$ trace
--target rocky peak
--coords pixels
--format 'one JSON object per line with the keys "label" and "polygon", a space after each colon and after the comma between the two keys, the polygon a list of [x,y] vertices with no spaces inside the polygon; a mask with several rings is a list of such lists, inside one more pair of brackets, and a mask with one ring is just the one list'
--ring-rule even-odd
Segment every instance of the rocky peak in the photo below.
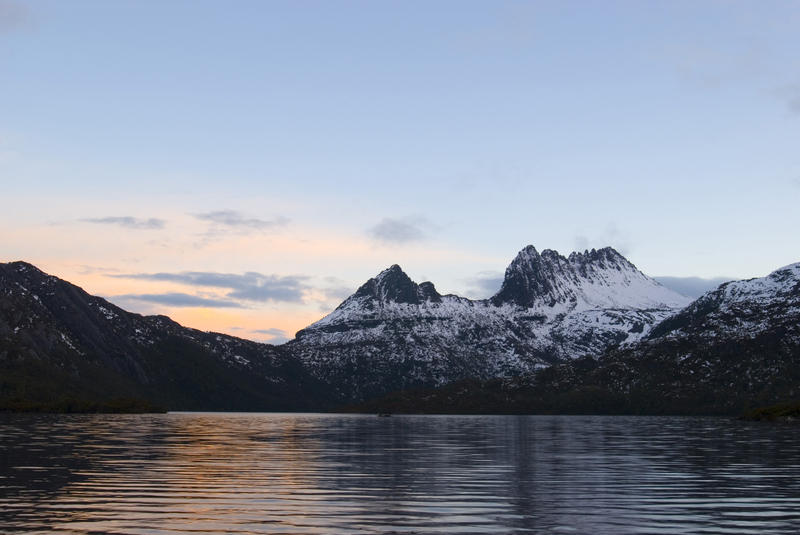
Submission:
{"label": "rocky peak", "polygon": [[441,297],[436,290],[433,284],[429,282],[425,282],[419,285],[412,281],[399,265],[395,264],[386,269],[360,287],[353,296],[353,298],[371,298],[381,302],[388,302],[412,304],[419,304],[425,301],[441,301]]}
{"label": "rocky peak", "polygon": [[685,304],[681,298],[642,273],[622,255],[611,247],[575,252],[566,257],[553,250],[547,249],[540,254],[530,245],[522,249],[507,268],[501,290],[490,299],[493,305],[513,304],[521,307],[530,308],[543,306],[552,307],[560,303],[570,308],[577,306],[650,308],[664,305],[677,306]]}
{"label": "rocky peak", "polygon": [[0,268],[2,268],[4,273],[9,276],[23,277],[27,277],[31,276],[36,277],[44,277],[48,276],[32,264],[22,261],[15,261],[4,264],[0,263]]}
{"label": "rocky peak", "polygon": [[23,261],[12,261],[6,265],[14,270],[19,271],[34,270],[38,272],[41,271],[33,265],[27,262]]}
{"label": "rocky peak", "polygon": [[419,284],[419,294],[423,300],[427,301],[436,302],[441,302],[441,295],[437,291],[433,283],[428,281]]}
{"label": "rocky peak", "polygon": [[612,247],[604,247],[606,248],[586,250],[583,252],[574,252],[569,255],[568,260],[583,277],[587,276],[587,270],[596,269],[611,269],[622,270],[629,269],[636,270],[635,266],[631,263],[621,254]]}
{"label": "rocky peak", "polygon": [[7,263],[0,263],[0,278],[7,282],[12,281],[21,288],[36,287],[44,285],[53,285],[58,279],[43,272],[35,266],[29,263],[22,261],[15,261]]}
{"label": "rocky peak", "polygon": [[562,267],[560,260],[567,261],[554,251],[548,249],[539,254],[534,246],[528,245],[519,252],[506,269],[503,283],[500,290],[491,300],[493,304],[498,305],[510,303],[525,307],[530,307],[541,298],[549,295],[554,291],[553,284],[556,271]]}

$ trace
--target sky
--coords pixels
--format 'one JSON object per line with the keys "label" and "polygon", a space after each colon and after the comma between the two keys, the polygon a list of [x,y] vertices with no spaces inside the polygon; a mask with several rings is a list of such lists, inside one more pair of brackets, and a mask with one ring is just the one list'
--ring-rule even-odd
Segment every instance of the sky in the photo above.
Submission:
{"label": "sky", "polygon": [[721,280],[761,276],[800,259],[800,7],[797,1],[566,1],[540,2],[466,1],[160,1],[0,0],[0,261],[24,260],[134,312],[167,314],[187,326],[279,343],[330,311],[365,280],[396,262],[416,281],[432,280],[439,291],[479,298],[494,294],[509,261],[526,245],[568,252],[612,245],[646,273],[689,293]]}

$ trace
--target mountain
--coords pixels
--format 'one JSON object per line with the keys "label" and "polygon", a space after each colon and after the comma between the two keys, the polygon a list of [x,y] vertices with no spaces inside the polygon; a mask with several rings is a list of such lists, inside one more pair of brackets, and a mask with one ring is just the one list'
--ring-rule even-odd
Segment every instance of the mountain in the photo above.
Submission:
{"label": "mountain", "polygon": [[397,393],[367,405],[368,410],[431,412],[538,412],[701,413],[735,414],[751,408],[800,398],[800,262],[777,270],[766,277],[725,283],[659,323],[637,342],[610,348],[602,355],[584,357],[506,381],[466,381],[434,390]]}
{"label": "mountain", "polygon": [[688,299],[668,289],[642,273],[618,252],[611,247],[579,253],[573,252],[566,258],[551,250],[544,250],[540,255],[533,246],[526,246],[514,259],[506,270],[504,280],[498,293],[489,300],[496,306],[508,303],[524,308],[552,309],[560,305],[571,310],[602,309],[655,309],[680,307],[688,303]]}
{"label": "mountain", "polygon": [[531,245],[520,251],[507,268],[501,290],[489,300],[473,300],[453,295],[440,295],[431,282],[415,283],[395,264],[368,281],[329,315],[299,332],[289,346],[315,376],[329,381],[344,399],[365,400],[393,390],[440,385],[468,377],[483,379],[514,376],[588,354],[599,354],[611,346],[636,341],[647,335],[651,327],[687,304],[689,299],[669,290],[648,277],[612,248],[573,253],[567,258],[550,249],[540,253]]}
{"label": "mountain", "polygon": [[800,397],[800,263],[786,266],[763,278],[726,283],[690,303],[646,276],[612,248],[563,255],[526,246],[509,265],[500,291],[488,300],[473,300],[439,293],[431,282],[415,283],[396,264],[368,281],[327,317],[299,332],[295,340],[279,347],[186,328],[164,317],[132,314],[21,261],[0,265],[0,409],[68,409],[111,406],[120,398],[133,398],[174,410],[314,410],[399,392],[365,406],[372,410],[404,410],[446,412],[539,412],[726,413]]}
{"label": "mountain", "polygon": [[331,403],[328,386],[309,375],[298,360],[282,348],[248,341],[225,335],[185,328],[163,316],[143,316],[127,312],[99,297],[91,296],[76,286],[47,274],[24,262],[0,263],[0,408],[64,409],[73,406],[103,406],[118,398],[134,398],[171,409],[270,410],[317,408]]}
{"label": "mountain", "polygon": [[725,283],[700,297],[684,309],[655,326],[647,337],[637,344],[611,351],[603,361],[605,369],[615,369],[606,382],[609,388],[616,384],[637,384],[678,405],[725,407],[732,409],[744,405],[761,405],[800,397],[800,262],[778,269],[765,277]]}

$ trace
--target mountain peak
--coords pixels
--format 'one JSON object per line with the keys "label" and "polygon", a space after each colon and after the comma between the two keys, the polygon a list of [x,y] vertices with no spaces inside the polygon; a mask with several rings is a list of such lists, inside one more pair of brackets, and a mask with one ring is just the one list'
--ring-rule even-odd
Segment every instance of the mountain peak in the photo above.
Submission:
{"label": "mountain peak", "polygon": [[605,248],[597,249],[585,250],[582,252],[572,252],[568,258],[570,262],[578,263],[589,262],[599,262],[608,261],[629,263],[625,257],[615,249],[612,247],[603,247]]}
{"label": "mountain peak", "polygon": [[[568,262],[555,251],[548,249],[539,254],[534,246],[528,245],[521,250],[507,267],[501,289],[490,301],[497,306],[508,302],[525,307],[530,307],[541,298],[552,294],[554,290],[553,283],[556,273],[560,268],[561,261]],[[546,301],[552,306],[555,302],[552,298]]]}
{"label": "mountain peak", "polygon": [[398,264],[394,264],[380,272],[375,278],[380,279],[387,277],[402,275],[404,276],[406,275],[402,269]]}
{"label": "mountain peak", "polygon": [[440,301],[441,297],[429,281],[418,285],[405,273],[399,265],[395,264],[379,273],[376,277],[370,279],[356,291],[353,297],[358,298],[368,297],[381,302],[388,302],[414,304],[419,304],[425,301]]}
{"label": "mountain peak", "polygon": [[12,261],[4,265],[16,272],[24,272],[31,271],[29,272],[44,274],[41,270],[32,264],[24,261]]}
{"label": "mountain peak", "polygon": [[31,284],[51,284],[56,278],[47,274],[32,264],[22,261],[13,261],[6,263],[0,263],[0,277],[6,277],[10,279],[26,285]]}
{"label": "mountain peak", "polygon": [[527,308],[543,306],[552,307],[560,303],[570,309],[580,306],[621,307],[645,308],[663,305],[685,305],[682,299],[642,273],[620,253],[611,247],[574,252],[566,258],[554,250],[544,249],[540,255],[531,244],[520,251],[508,267],[500,291],[490,299],[494,305],[511,304]]}

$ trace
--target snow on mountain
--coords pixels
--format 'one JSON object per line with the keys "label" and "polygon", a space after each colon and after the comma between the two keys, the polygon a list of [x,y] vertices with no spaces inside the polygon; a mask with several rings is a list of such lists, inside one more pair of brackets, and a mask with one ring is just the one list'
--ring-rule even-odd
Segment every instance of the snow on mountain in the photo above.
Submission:
{"label": "snow on mountain", "polygon": [[722,285],[716,290],[705,295],[712,295],[717,294],[729,306],[749,302],[763,305],[772,304],[778,301],[785,302],[787,298],[796,302],[800,297],[800,263],[794,263],[775,270],[766,277],[730,282]]}
{"label": "snow on mountain", "polygon": [[507,268],[504,281],[500,291],[491,300],[495,305],[510,302],[526,308],[551,308],[560,303],[572,310],[587,310],[601,308],[621,308],[642,309],[686,306],[689,300],[663,286],[641,272],[618,252],[610,247],[578,253],[573,252],[566,258],[547,248],[540,255],[532,245],[522,250]]}
{"label": "snow on mountain", "polygon": [[692,304],[654,328],[649,338],[694,336],[707,338],[724,337],[730,339],[759,336],[767,330],[782,330],[795,331],[800,321],[800,263],[795,263],[774,271],[766,277],[724,283],[715,290],[708,292],[696,300]]}
{"label": "snow on mountain", "polygon": [[622,410],[638,412],[695,413],[737,413],[749,408],[795,399],[800,395],[800,262],[777,270],[765,277],[724,283],[652,328],[648,336],[635,343],[614,347],[598,359],[572,366],[566,365],[543,379],[543,388],[558,391],[581,389],[606,393],[608,399],[625,399],[629,406]]}
{"label": "snow on mountain", "polygon": [[645,336],[654,325],[688,303],[688,299],[658,284],[611,248],[574,253],[567,258],[549,249],[539,254],[532,245],[524,248],[508,266],[501,290],[489,300],[474,300],[452,295],[440,295],[431,282],[415,283],[395,264],[368,281],[329,315],[297,333],[293,348],[315,375],[343,386],[343,396],[361,399],[395,389],[442,384],[463,377],[491,378],[514,375],[587,354],[598,354],[611,345],[635,341]]}
{"label": "snow on mountain", "polygon": [[[533,376],[557,393],[573,387],[608,393],[613,400],[626,395],[632,410],[729,411],[753,402],[797,397],[800,372],[800,263],[789,265],[761,278],[725,283],[687,305],[687,299],[657,284],[611,248],[563,255],[526,246],[510,264],[500,291],[490,299],[474,300],[439,293],[431,282],[415,283],[395,264],[368,281],[329,315],[299,332],[293,342],[277,347],[182,327],[165,317],[132,314],[23,262],[0,264],[0,376],[7,378],[7,388],[0,397],[0,407],[15,403],[45,403],[78,393],[88,400],[119,396],[141,397],[174,408],[297,408],[367,399],[400,389],[443,385],[461,378],[490,379],[517,376],[558,363],[564,363]],[[585,355],[601,358],[576,359]]]}

